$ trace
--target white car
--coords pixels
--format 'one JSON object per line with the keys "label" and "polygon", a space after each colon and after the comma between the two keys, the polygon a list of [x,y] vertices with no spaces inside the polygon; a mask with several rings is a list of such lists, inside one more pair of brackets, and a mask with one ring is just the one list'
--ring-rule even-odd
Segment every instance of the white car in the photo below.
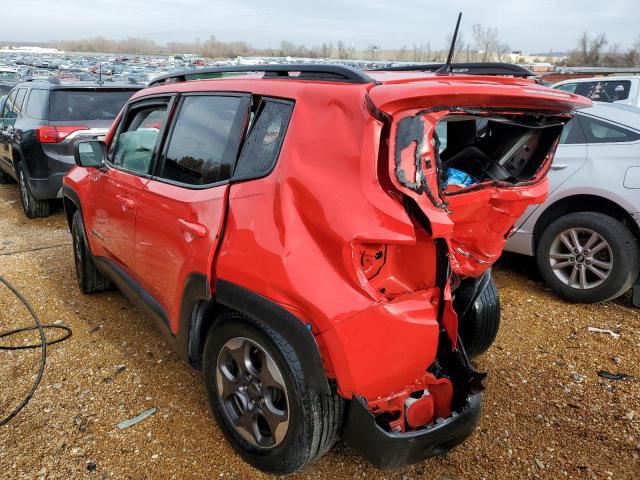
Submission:
{"label": "white car", "polygon": [[[640,109],[626,105],[595,103],[593,107],[578,112],[576,116],[564,129],[549,175],[549,196],[543,204],[529,207],[516,225],[513,233],[508,240],[506,250],[536,257],[541,276],[560,295],[572,301],[589,303],[605,301],[617,297],[629,289],[639,277],[640,265]],[[639,303],[640,286],[637,282],[633,302]]]}
{"label": "white car", "polygon": [[565,80],[554,84],[551,87],[590,98],[591,100],[600,102],[625,104],[640,107],[640,76],[609,76],[607,77],[596,77]]}

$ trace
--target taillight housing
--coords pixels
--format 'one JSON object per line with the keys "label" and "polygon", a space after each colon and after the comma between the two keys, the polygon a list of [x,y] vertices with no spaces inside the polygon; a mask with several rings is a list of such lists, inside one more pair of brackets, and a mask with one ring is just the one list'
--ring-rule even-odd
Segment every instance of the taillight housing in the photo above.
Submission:
{"label": "taillight housing", "polygon": [[62,141],[72,133],[81,130],[88,130],[88,127],[83,125],[68,125],[58,126],[44,125],[46,126],[41,126],[36,129],[36,135],[39,142],[51,144],[59,143]]}

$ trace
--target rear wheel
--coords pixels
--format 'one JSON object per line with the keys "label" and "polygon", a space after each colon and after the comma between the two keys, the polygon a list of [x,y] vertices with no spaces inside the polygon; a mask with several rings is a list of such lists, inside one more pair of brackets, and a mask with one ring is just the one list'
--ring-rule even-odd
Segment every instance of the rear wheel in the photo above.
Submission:
{"label": "rear wheel", "polygon": [[629,229],[618,220],[607,215],[593,212],[580,212],[563,216],[549,225],[543,233],[537,246],[536,259],[541,275],[550,287],[561,296],[573,302],[590,303],[602,302],[615,298],[631,288],[640,270],[640,255],[638,243]]}
{"label": "rear wheel", "polygon": [[29,218],[40,218],[49,216],[51,211],[51,203],[47,200],[37,200],[33,195],[29,186],[24,165],[21,162],[18,166],[18,181],[20,192],[20,197],[25,215]]}
{"label": "rear wheel", "polygon": [[97,269],[90,254],[84,235],[84,230],[81,217],[80,212],[76,211],[73,216],[71,230],[73,241],[73,245],[74,259],[77,283],[81,291],[87,294],[100,292],[109,289],[111,285],[109,280]]}
{"label": "rear wheel", "polygon": [[483,353],[491,346],[495,339],[500,326],[500,302],[497,287],[492,276],[489,281],[472,306],[469,311],[460,321],[460,325],[459,330],[461,339],[466,352],[469,358],[473,358]]}
{"label": "rear wheel", "polygon": [[273,474],[287,474],[298,470],[328,451],[337,439],[341,428],[345,403],[337,394],[323,395],[310,389],[305,380],[298,354],[284,336],[269,327],[235,312],[228,312],[218,319],[208,334],[203,355],[203,375],[208,398],[214,414],[224,434],[242,457],[255,467]]}

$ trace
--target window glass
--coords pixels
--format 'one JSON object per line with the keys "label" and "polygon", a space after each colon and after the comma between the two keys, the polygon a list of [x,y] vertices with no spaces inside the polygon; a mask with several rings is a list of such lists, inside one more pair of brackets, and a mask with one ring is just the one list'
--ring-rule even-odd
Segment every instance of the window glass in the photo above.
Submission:
{"label": "window glass", "polygon": [[582,144],[586,143],[580,124],[575,117],[568,122],[565,126],[561,135],[559,143],[562,144]]}
{"label": "window glass", "polygon": [[149,173],[152,160],[159,134],[166,121],[167,105],[163,104],[134,109],[129,112],[122,131],[118,135],[110,150],[110,157],[113,165],[138,173]]}
{"label": "window glass", "polygon": [[606,81],[599,81],[579,83],[575,91],[576,94],[582,95],[587,97],[594,101],[613,103],[617,101],[626,100],[629,96],[631,84],[630,80],[608,80]]}
{"label": "window glass", "polygon": [[113,120],[120,111],[129,98],[133,95],[134,91],[121,91],[99,90],[86,89],[82,90],[69,91],[63,90],[55,90],[51,92],[49,112],[51,121],[77,121],[100,120]]}
{"label": "window glass", "polygon": [[27,91],[28,90],[24,88],[20,88],[18,91],[15,102],[13,110],[14,113],[16,118],[21,115],[22,107],[23,102]]}
{"label": "window glass", "polygon": [[233,138],[233,127],[242,99],[238,97],[210,96],[187,96],[180,107],[166,152],[162,170],[159,175],[163,178],[191,185],[206,185],[230,178],[231,163],[235,158],[235,152],[232,153],[232,161],[229,161],[228,149],[237,144],[238,139]]}
{"label": "window glass", "polygon": [[265,100],[261,106],[251,130],[245,142],[234,176],[238,178],[254,178],[267,174],[273,166],[279,153],[286,131],[293,107],[292,103],[287,103]]}
{"label": "window glass", "polygon": [[609,123],[591,118],[583,115],[581,119],[582,126],[588,143],[604,143],[627,142],[635,141],[640,139],[640,134],[622,127]]}
{"label": "window glass", "polygon": [[44,107],[46,100],[47,95],[47,91],[38,89],[32,89],[29,95],[25,109],[25,115],[28,117],[38,119],[44,119]]}
{"label": "window glass", "polygon": [[15,118],[15,114],[13,117],[12,114],[13,108],[15,101],[16,96],[17,94],[17,90],[13,90],[8,96],[3,108],[2,114],[2,118]]}
{"label": "window glass", "polygon": [[566,84],[560,85],[554,88],[571,93],[575,93],[577,85],[579,85],[576,83],[570,83]]}
{"label": "window glass", "polygon": [[11,83],[19,83],[19,78],[16,72],[2,71],[4,72],[0,72],[0,82]]}

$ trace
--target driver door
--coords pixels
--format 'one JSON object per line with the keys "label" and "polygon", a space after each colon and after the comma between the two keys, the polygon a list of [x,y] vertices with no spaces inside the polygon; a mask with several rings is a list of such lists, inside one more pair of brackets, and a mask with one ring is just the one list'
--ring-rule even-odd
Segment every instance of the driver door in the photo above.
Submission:
{"label": "driver door", "polygon": [[151,169],[157,153],[167,120],[171,102],[171,98],[161,98],[131,103],[126,110],[118,128],[108,148],[108,160],[105,169],[92,169],[91,180],[97,184],[88,190],[93,197],[84,203],[86,209],[92,209],[85,217],[87,221],[87,233],[91,239],[94,253],[105,258],[111,267],[135,279],[135,267],[134,232],[139,200],[142,190],[149,180]]}

